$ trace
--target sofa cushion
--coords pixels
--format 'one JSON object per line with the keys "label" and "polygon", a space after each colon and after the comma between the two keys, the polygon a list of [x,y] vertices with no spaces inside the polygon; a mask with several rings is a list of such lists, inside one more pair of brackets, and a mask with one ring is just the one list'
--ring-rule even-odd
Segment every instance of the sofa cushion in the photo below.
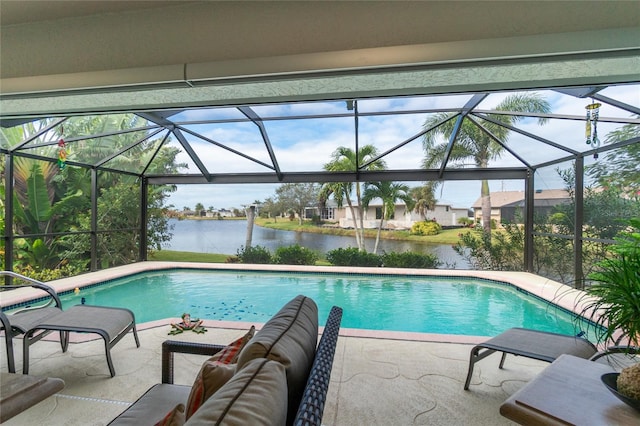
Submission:
{"label": "sofa cushion", "polygon": [[213,355],[209,360],[212,361],[218,361],[222,363],[228,364],[232,364],[236,363],[240,352],[255,334],[255,327],[251,326],[250,330],[246,334],[232,342],[220,351]]}
{"label": "sofa cushion", "polygon": [[185,418],[189,419],[206,400],[231,379],[236,370],[236,364],[225,364],[218,361],[207,360],[203,364],[195,380],[188,398],[186,408]]}
{"label": "sofa cushion", "polygon": [[139,426],[142,418],[146,424],[152,425],[162,420],[172,408],[181,403],[184,403],[187,399],[191,388],[189,386],[168,384],[156,384],[148,390],[132,405],[109,424],[111,426]]}
{"label": "sofa cushion", "polygon": [[205,361],[196,377],[189,396],[186,407],[186,419],[193,415],[198,408],[215,392],[232,377],[235,371],[235,363],[241,350],[255,334],[255,327],[251,326],[250,330],[244,335],[234,341]]}
{"label": "sofa cushion", "polygon": [[287,413],[287,386],[285,369],[282,364],[262,358],[258,358],[247,362],[242,369],[238,370],[234,376],[203,404],[203,406],[184,424],[189,426],[208,425],[249,425],[253,426],[268,425],[285,425]]}
{"label": "sofa cushion", "polygon": [[183,426],[185,421],[185,404],[180,403],[173,408],[162,420],[153,426]]}
{"label": "sofa cushion", "polygon": [[318,336],[318,312],[316,303],[311,299],[300,294],[289,302],[264,325],[244,348],[239,355],[237,369],[241,370],[246,363],[256,358],[267,358],[279,362],[285,367],[288,387],[288,403],[289,407],[288,422],[292,422],[296,414],[314,357]]}

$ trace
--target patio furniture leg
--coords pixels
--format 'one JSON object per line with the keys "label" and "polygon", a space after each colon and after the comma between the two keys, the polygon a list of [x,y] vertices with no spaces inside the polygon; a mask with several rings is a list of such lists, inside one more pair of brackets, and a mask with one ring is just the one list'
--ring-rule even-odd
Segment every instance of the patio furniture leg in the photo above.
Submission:
{"label": "patio furniture leg", "polygon": [[60,336],[60,340],[63,354],[64,353],[68,350],[69,340],[69,332],[67,331],[61,331],[59,332]]}
{"label": "patio furniture leg", "polygon": [[10,334],[12,330],[5,330],[5,342],[7,357],[7,364],[9,373],[15,373],[15,364],[13,347],[12,338]]}
{"label": "patio furniture leg", "polygon": [[[496,351],[492,349],[486,349],[480,353],[480,350],[484,348],[479,345],[471,349],[468,373],[465,381],[464,390],[468,390],[471,380],[475,363],[494,353]],[[503,352],[503,361],[505,354]]]}
{"label": "patio furniture leg", "polygon": [[8,373],[15,373],[15,365],[12,338],[12,329],[10,323],[8,319],[4,313],[0,311],[0,325],[1,325],[5,335],[5,343],[7,356]]}
{"label": "patio furniture leg", "polygon": [[28,374],[29,370],[29,350],[31,334],[32,336],[35,331],[31,330],[24,334],[23,343],[23,374]]}
{"label": "patio furniture leg", "polygon": [[499,366],[500,369],[503,369],[504,364],[507,354],[508,353],[504,352],[502,354],[501,360]]}

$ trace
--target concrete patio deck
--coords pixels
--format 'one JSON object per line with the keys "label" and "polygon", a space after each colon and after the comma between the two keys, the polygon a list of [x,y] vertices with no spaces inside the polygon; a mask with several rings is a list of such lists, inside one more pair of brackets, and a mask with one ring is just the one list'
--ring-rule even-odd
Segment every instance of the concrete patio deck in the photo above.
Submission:
{"label": "concrete patio deck", "polygon": [[[470,391],[463,390],[471,344],[382,339],[341,335],[339,339],[323,421],[327,425],[501,425],[514,424],[499,415],[499,405],[549,364],[520,357],[509,357],[503,370],[498,370],[499,356],[495,355],[476,365]],[[211,328],[203,335],[188,332],[175,336],[168,336],[169,325],[156,325],[140,331],[141,348],[136,348],[133,337],[127,336],[111,350],[117,376],[109,377],[102,340],[93,340],[79,344],[72,343],[67,353],[62,353],[58,341],[41,341],[31,348],[30,374],[62,378],[66,384],[62,391],[4,423],[9,425],[105,425],[154,384],[160,382],[161,344],[167,338],[203,342],[228,343],[242,334],[243,330],[224,328]],[[204,358],[196,356],[176,355],[176,383],[191,384]],[[18,340],[15,350],[18,372],[21,367],[21,346]],[[5,350],[2,346],[1,370],[6,371]]]}
{"label": "concrete patio deck", "polygon": [[[476,365],[470,391],[463,391],[471,347],[487,337],[439,335],[416,333],[382,332],[342,328],[340,333],[323,421],[327,425],[489,425],[514,424],[499,414],[499,405],[549,364],[520,357],[509,356],[504,370],[498,369],[499,355],[494,355]],[[30,374],[62,378],[67,384],[62,391],[5,423],[11,425],[105,425],[161,378],[161,343],[168,338],[225,344],[240,336],[251,324],[235,322],[205,321],[208,332],[202,336],[190,332],[168,337],[170,319],[138,325],[141,347],[136,349],[133,337],[128,335],[111,350],[117,376],[110,377],[105,357],[103,342],[99,339],[80,344],[73,343],[97,335],[72,334],[69,351],[63,354],[57,341],[47,340],[58,336],[54,334],[31,347]],[[368,268],[318,267],[283,265],[248,265],[171,262],[139,262],[133,264],[48,282],[58,293],[140,272],[170,268],[312,271],[324,272],[371,273]],[[571,310],[576,308],[575,299],[580,293],[545,278],[522,272],[427,270],[380,268],[375,273],[385,274],[470,276],[503,281]],[[178,366],[175,383],[191,384],[204,358],[195,356],[176,355]],[[2,295],[2,306],[9,306],[34,298],[33,289],[24,288]],[[20,340],[13,340],[18,372],[22,367],[22,349]],[[0,371],[6,371],[5,348],[0,347]]]}

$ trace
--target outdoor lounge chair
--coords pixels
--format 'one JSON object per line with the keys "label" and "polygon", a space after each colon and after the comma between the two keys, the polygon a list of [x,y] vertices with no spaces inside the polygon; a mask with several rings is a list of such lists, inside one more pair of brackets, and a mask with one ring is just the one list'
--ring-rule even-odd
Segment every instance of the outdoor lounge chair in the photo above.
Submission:
{"label": "outdoor lounge chair", "polygon": [[625,346],[611,346],[600,352],[591,342],[581,337],[540,331],[522,328],[511,328],[487,341],[473,347],[470,354],[469,367],[464,389],[468,390],[471,380],[475,363],[496,352],[502,352],[499,368],[503,368],[505,360],[507,354],[511,354],[548,362],[552,362],[561,355],[566,354],[594,361],[615,353],[640,354],[640,348]]}
{"label": "outdoor lounge chair", "polygon": [[[5,344],[7,355],[8,373],[15,373],[15,365],[13,352],[12,335],[7,331],[5,331]],[[10,324],[8,319],[4,313],[0,311],[0,329],[5,330],[10,330]]]}
{"label": "outdoor lounge chair", "polygon": [[63,312],[61,302],[54,289],[43,283],[9,271],[0,271],[0,276],[6,275],[26,281],[28,285],[8,285],[2,286],[3,290],[22,288],[30,286],[44,291],[48,294],[48,302],[43,305],[25,308],[11,314],[2,314],[1,328],[5,331],[9,372],[15,372],[12,337],[23,334],[23,374],[28,374],[29,368],[29,347],[55,330],[59,332],[62,351],[67,352],[70,332],[89,333],[98,334],[104,340],[107,362],[111,376],[115,377],[115,370],[111,358],[110,349],[124,337],[129,331],[133,331],[136,346],[140,347],[136,329],[134,313],[130,309],[84,305],[76,305]]}

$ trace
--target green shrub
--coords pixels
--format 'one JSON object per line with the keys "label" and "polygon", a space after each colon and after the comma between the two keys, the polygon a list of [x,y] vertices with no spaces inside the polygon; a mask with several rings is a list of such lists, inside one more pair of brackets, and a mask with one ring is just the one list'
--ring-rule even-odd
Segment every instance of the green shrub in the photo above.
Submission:
{"label": "green shrub", "polygon": [[336,266],[353,266],[376,267],[381,266],[382,262],[380,256],[362,251],[356,248],[348,247],[350,248],[339,248],[327,252],[327,261]]}
{"label": "green shrub", "polygon": [[411,229],[411,234],[414,235],[426,236],[439,234],[442,230],[441,225],[434,221],[423,221],[414,223]]}
{"label": "green shrub", "polygon": [[385,252],[381,257],[383,266],[387,267],[408,268],[418,268],[431,269],[439,267],[442,264],[435,255],[412,252],[406,252],[398,253],[394,252],[388,253]]}
{"label": "green shrub", "polygon": [[272,256],[270,252],[267,248],[257,245],[258,246],[247,247],[241,246],[241,248],[237,251],[237,255],[241,263],[250,264],[248,263],[257,264],[267,264],[272,263]]}
{"label": "green shrub", "polygon": [[19,266],[14,267],[15,272],[28,277],[39,281],[46,282],[54,280],[79,275],[87,270],[77,265],[66,264],[54,269],[44,269],[37,272],[31,265]]}
{"label": "green shrub", "polygon": [[314,265],[318,259],[318,255],[312,251],[297,244],[296,245],[285,247],[280,247],[276,250],[274,258],[275,263],[279,264],[300,265]]}
{"label": "green shrub", "polygon": [[460,217],[459,219],[458,217],[457,223],[465,227],[469,227],[474,223],[473,219],[466,217]]}

